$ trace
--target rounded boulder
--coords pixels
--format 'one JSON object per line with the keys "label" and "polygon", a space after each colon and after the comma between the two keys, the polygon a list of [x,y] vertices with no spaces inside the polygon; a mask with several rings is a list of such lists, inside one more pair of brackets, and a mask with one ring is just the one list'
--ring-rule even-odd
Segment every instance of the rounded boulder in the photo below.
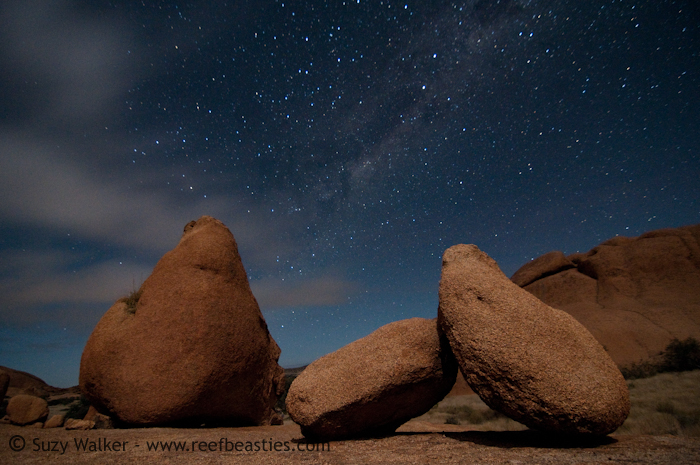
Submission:
{"label": "rounded boulder", "polygon": [[249,285],[234,237],[225,225],[212,217],[205,216],[188,224],[178,245],[163,256],[139,290],[131,296],[117,301],[101,319],[88,340],[81,359],[80,388],[98,411],[126,424],[143,425],[219,423],[235,425],[269,425],[276,417],[274,405],[284,389],[283,370],[278,364],[280,349],[271,336]]}
{"label": "rounded boulder", "polygon": [[34,396],[22,394],[14,396],[10,399],[6,408],[6,412],[12,424],[23,426],[45,421],[49,414],[49,410],[47,401],[41,398]]}
{"label": "rounded boulder", "polygon": [[444,252],[439,294],[438,321],[448,339],[466,380],[488,406],[532,428],[556,433],[605,435],[615,431],[628,416],[630,408],[628,388],[617,366],[587,329],[567,313],[550,307],[514,283],[504,275],[494,260],[473,245],[456,245]]}
{"label": "rounded boulder", "polygon": [[426,412],[446,395],[455,383],[457,364],[444,337],[439,335],[436,320],[413,318],[384,325],[366,337],[351,343],[313,362],[292,383],[286,401],[288,411],[292,419],[300,425],[303,435],[314,440],[330,440],[354,437],[385,435],[391,433],[408,420]]}

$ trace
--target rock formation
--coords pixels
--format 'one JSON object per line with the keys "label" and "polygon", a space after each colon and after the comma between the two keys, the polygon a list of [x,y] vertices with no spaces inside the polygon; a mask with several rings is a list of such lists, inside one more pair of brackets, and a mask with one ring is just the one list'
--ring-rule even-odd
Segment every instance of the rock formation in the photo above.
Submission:
{"label": "rock formation", "polygon": [[521,287],[523,287],[538,279],[576,267],[572,261],[565,257],[563,253],[559,251],[553,251],[541,256],[534,260],[522,266],[511,278],[514,283]]}
{"label": "rock formation", "polygon": [[9,377],[9,381],[8,388],[6,392],[7,396],[12,397],[21,394],[31,395],[39,397],[46,397],[50,395],[54,395],[64,393],[69,393],[75,389],[71,388],[64,389],[51,386],[36,376],[22,371],[12,369],[4,366],[0,366],[0,372],[5,372]]}
{"label": "rock formation", "polygon": [[608,351],[612,358],[621,366],[657,355],[673,338],[684,339],[690,336],[700,339],[700,225],[685,227],[652,231],[635,238],[617,237],[602,243],[588,252],[565,256],[560,252],[550,252],[525,265],[513,275],[512,280],[550,306],[566,311],[584,325]]}
{"label": "rock formation", "polygon": [[627,417],[630,407],[627,385],[620,372],[603,348],[585,328],[567,313],[548,306],[510,281],[501,271],[495,261],[473,245],[456,245],[444,252],[439,294],[438,322],[448,339],[465,379],[487,405],[532,428],[564,434],[607,434],[618,428]]}
{"label": "rock formation", "polygon": [[284,389],[283,370],[278,364],[280,349],[272,338],[251,290],[233,235],[222,223],[211,217],[205,216],[188,224],[177,247],[163,256],[136,294],[116,302],[100,320],[86,344],[81,361],[80,386],[85,395],[98,411],[124,423],[138,425],[221,423],[230,424],[267,425],[276,420],[275,402]]}
{"label": "rock formation", "polygon": [[6,412],[11,422],[17,425],[23,426],[45,421],[49,414],[48,403],[44,399],[34,396],[21,394],[11,398],[6,408]]}
{"label": "rock formation", "polygon": [[291,385],[287,398],[287,409],[292,419],[300,425],[304,436],[316,440],[327,440],[361,436],[381,435],[390,433],[403,423],[426,412],[449,392],[455,381],[457,365],[444,337],[439,336],[435,320],[414,318],[387,324],[369,335],[315,361],[306,368]]}

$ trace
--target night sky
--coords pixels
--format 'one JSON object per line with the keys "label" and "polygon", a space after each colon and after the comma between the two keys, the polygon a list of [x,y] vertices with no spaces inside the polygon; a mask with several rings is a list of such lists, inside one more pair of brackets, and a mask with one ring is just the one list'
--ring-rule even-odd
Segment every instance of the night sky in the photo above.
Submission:
{"label": "night sky", "polygon": [[253,289],[286,367],[301,366],[390,322],[415,316],[435,318],[442,252],[456,243],[474,243],[494,258],[508,276],[530,259],[552,250],[586,251],[614,235],[636,236],[648,230],[700,223],[700,9],[696,1],[561,1],[557,0],[379,1],[104,1],[2,0],[0,10],[0,365],[31,372],[58,386],[77,385],[80,354],[94,325],[115,300],[138,287],[164,253],[176,246],[185,224],[206,214],[222,220],[234,234]]}

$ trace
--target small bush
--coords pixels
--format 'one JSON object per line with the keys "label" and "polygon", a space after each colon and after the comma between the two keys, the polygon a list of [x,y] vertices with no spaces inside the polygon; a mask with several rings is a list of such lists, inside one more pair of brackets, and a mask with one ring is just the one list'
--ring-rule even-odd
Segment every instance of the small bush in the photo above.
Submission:
{"label": "small bush", "polygon": [[460,420],[455,416],[450,416],[445,419],[445,424],[460,425]]}
{"label": "small bush", "polygon": [[660,368],[666,372],[680,372],[700,369],[700,343],[695,338],[690,337],[682,341],[676,338],[669,343],[663,354],[664,358]]}
{"label": "small bush", "polygon": [[655,375],[659,372],[658,365],[647,361],[644,362],[634,363],[620,368],[621,373],[623,374],[624,378],[629,380],[634,379],[638,379],[647,378],[651,377]]}
{"label": "small bush", "polygon": [[700,343],[695,338],[690,337],[682,341],[676,338],[673,339],[662,353],[662,360],[657,362],[645,361],[628,365],[620,368],[620,370],[625,378],[629,380],[634,379],[649,378],[659,373],[670,372],[680,372],[700,369]]}
{"label": "small bush", "polygon": [[296,379],[296,375],[285,375],[285,390],[283,394],[277,399],[276,409],[280,410],[284,415],[287,415],[286,400],[287,394],[292,383]]}
{"label": "small bush", "polygon": [[89,409],[90,405],[89,401],[85,397],[79,396],[81,397],[72,404],[71,404],[65,415],[65,419],[73,418],[74,419],[83,419],[87,413]]}

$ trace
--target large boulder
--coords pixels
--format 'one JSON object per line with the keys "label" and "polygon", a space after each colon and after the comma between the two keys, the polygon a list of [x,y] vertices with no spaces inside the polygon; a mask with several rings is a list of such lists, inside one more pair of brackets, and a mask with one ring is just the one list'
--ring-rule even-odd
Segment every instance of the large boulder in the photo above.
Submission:
{"label": "large boulder", "polygon": [[11,398],[8,403],[6,411],[10,421],[14,424],[23,426],[45,421],[49,414],[49,410],[47,401],[41,398],[34,396],[21,394]]}
{"label": "large boulder", "polygon": [[164,255],[136,294],[117,301],[100,320],[90,337],[83,352],[80,370],[80,388],[98,411],[123,423],[141,425],[219,423],[245,425],[269,425],[276,417],[274,405],[284,389],[283,370],[278,364],[280,349],[271,336],[252,292],[233,236],[223,223],[211,217],[205,216],[188,224],[177,247]]}
{"label": "large boulder", "polygon": [[548,306],[510,281],[501,271],[495,261],[473,245],[456,245],[444,252],[439,294],[438,320],[448,339],[466,380],[483,401],[492,408],[532,428],[564,434],[588,434],[605,435],[617,429],[627,417],[630,407],[627,385],[619,370],[604,349],[584,327],[568,314]]}
{"label": "large boulder", "polygon": [[635,238],[617,237],[604,242],[586,253],[572,254],[565,258],[575,266],[563,268],[553,273],[544,273],[529,282],[521,280],[527,269],[552,253],[547,254],[525,265],[513,275],[512,280],[550,306],[566,311],[588,328],[618,364],[624,365],[656,356],[673,338],[684,339],[688,337],[700,338],[700,225],[652,231]]}
{"label": "large boulder", "polygon": [[445,339],[439,335],[435,320],[415,318],[387,324],[371,334],[317,360],[308,366],[292,383],[286,401],[288,411],[292,419],[301,426],[302,434],[314,440],[328,440],[362,436],[373,436],[391,433],[403,423],[426,412],[449,392],[455,381],[458,366]]}

